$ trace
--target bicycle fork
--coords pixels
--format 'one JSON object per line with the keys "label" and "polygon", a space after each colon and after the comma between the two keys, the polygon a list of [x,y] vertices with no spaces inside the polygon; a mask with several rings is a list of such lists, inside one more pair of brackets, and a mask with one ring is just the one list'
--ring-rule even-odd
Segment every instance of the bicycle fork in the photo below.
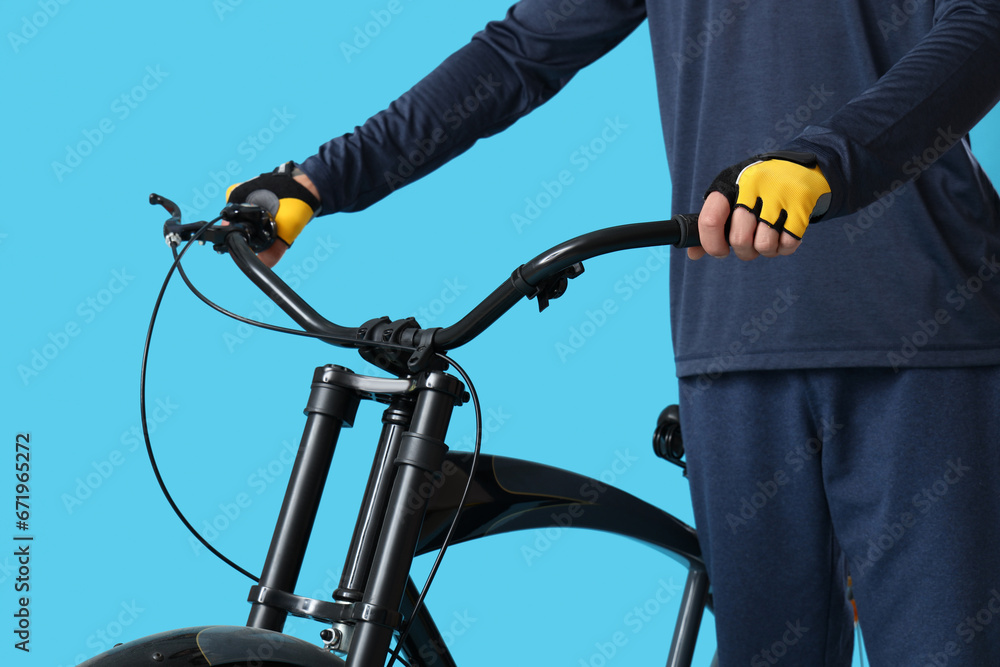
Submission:
{"label": "bicycle fork", "polygon": [[[443,440],[454,408],[468,399],[461,381],[437,370],[402,379],[365,377],[337,365],[317,368],[307,408],[307,421],[258,586],[251,587],[249,627],[281,631],[288,613],[324,621],[353,631],[337,648],[346,649],[349,644],[347,667],[370,667],[383,664],[394,632],[402,623],[399,607],[409,580],[409,573],[430,495],[420,492],[429,475],[439,474],[447,449]],[[352,425],[361,399],[389,403],[371,475],[334,602],[315,600],[293,594],[341,428]]]}

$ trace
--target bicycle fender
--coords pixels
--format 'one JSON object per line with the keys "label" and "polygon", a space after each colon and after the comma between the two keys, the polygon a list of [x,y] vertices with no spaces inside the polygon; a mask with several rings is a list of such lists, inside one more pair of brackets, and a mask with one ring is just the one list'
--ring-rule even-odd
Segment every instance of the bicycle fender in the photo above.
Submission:
{"label": "bicycle fender", "polygon": [[[568,517],[566,523],[558,524],[613,533],[636,540],[660,550],[688,567],[705,569],[695,530],[672,515],[615,487],[569,471],[533,462],[481,453],[463,513],[452,536],[452,544],[496,534],[521,530],[552,528],[557,512]],[[454,511],[467,483],[471,460],[471,453],[451,451],[446,455],[441,478],[430,492],[417,553],[422,554],[439,548],[454,516]]]}
{"label": "bicycle fender", "polygon": [[344,667],[344,661],[318,647],[295,637],[276,632],[239,626],[199,626],[163,632],[116,646],[102,654],[81,663],[78,667],[170,667],[241,665],[286,665],[300,667]]}

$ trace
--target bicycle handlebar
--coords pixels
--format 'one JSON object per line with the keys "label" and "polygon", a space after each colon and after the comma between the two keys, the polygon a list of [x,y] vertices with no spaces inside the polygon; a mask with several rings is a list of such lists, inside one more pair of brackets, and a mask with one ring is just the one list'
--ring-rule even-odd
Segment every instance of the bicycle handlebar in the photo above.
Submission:
{"label": "bicycle handlebar", "polygon": [[244,236],[239,233],[228,233],[225,238],[225,245],[237,266],[251,281],[307,332],[331,338],[351,338],[356,336],[357,330],[335,324],[323,317],[257,257]]}
{"label": "bicycle handlebar", "polygon": [[[549,249],[520,266],[496,289],[455,324],[444,328],[422,329],[413,318],[391,321],[385,317],[372,320],[357,328],[343,327],[324,318],[256,256],[255,240],[262,238],[256,227],[269,222],[257,207],[229,204],[221,215],[230,225],[207,227],[203,236],[220,252],[228,252],[240,270],[277,305],[307,332],[338,346],[362,348],[362,356],[388,371],[400,375],[424,368],[435,353],[454,349],[470,341],[484,331],[523,297],[537,298],[541,310],[565,291],[568,281],[583,272],[582,260],[621,250],[664,245],[682,248],[698,245],[697,214],[680,214],[668,220],[623,225],[602,229],[573,238]],[[164,225],[164,236],[172,247],[194,236],[195,231],[206,223],[181,224],[179,207],[166,198],[152,194],[149,203],[163,205],[172,215]],[[393,344],[412,354],[406,360],[399,354],[365,355],[365,349],[377,346],[379,342]]]}
{"label": "bicycle handlebar", "polygon": [[[582,260],[621,250],[662,245],[686,246],[693,241],[697,245],[697,215],[676,215],[670,220],[631,224],[602,229],[576,237],[553,247],[518,267],[507,280],[456,324],[443,328],[434,339],[445,349],[453,349],[467,343],[481,333],[524,296],[531,298],[538,297],[540,309],[545,309],[548,300],[560,296],[565,289],[565,281],[582,273]],[[559,281],[551,286],[550,281]]]}

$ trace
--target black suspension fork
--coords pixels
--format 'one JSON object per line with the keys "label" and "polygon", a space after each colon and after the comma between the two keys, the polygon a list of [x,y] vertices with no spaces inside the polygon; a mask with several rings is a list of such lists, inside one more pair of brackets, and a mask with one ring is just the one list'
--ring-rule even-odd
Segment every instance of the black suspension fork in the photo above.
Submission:
{"label": "black suspension fork", "polygon": [[[335,366],[316,368],[306,409],[307,420],[259,582],[255,588],[262,591],[275,590],[291,593],[295,588],[339,435],[343,426],[352,427],[361,398],[359,392],[349,387],[339,386],[332,381],[338,374],[351,371]],[[282,631],[288,612],[284,609],[253,601],[247,627]]]}
{"label": "black suspension fork", "polygon": [[[395,396],[382,415],[383,427],[351,541],[347,553],[338,588],[333,593],[333,598],[339,603],[349,604],[362,601],[390,496],[396,467],[395,463],[403,434],[409,426],[415,403],[415,396]],[[429,662],[445,667],[456,666],[425,604],[411,621],[405,647],[413,665],[423,664],[426,657],[417,654],[423,647],[431,647],[435,653]],[[332,624],[335,650],[348,654],[354,631],[354,624],[335,620]],[[419,592],[410,576],[400,611],[404,617],[410,617]]]}
{"label": "black suspension fork", "polygon": [[395,460],[396,472],[376,550],[372,559],[370,575],[361,601],[357,603],[356,626],[347,663],[347,667],[374,667],[383,665],[395,630],[402,620],[398,610],[406,587],[427,504],[429,494],[421,492],[422,485],[439,473],[447,450],[444,439],[454,407],[465,400],[464,387],[456,378],[433,370],[421,376],[416,389],[419,393],[408,430],[402,434]]}
{"label": "black suspension fork", "polygon": [[414,398],[409,396],[396,396],[384,412],[382,418],[383,426],[373,464],[343,568],[339,585],[333,594],[334,599],[348,603],[358,602],[362,599],[381,530],[392,487],[396,460],[403,434],[410,424],[414,407]]}

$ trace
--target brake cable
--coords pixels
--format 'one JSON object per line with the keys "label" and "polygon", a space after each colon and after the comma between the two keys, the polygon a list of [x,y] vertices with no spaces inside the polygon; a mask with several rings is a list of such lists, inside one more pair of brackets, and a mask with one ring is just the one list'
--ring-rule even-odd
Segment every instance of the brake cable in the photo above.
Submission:
{"label": "brake cable", "polygon": [[146,379],[151,339],[159,309],[166,290],[175,270],[180,266],[180,260],[194,242],[208,227],[221,218],[221,215],[213,220],[206,222],[178,254],[174,248],[175,259],[167,273],[155,301],[144,343],[140,374],[140,413],[142,430],[148,456],[156,479],[161,491],[170,506],[186,528],[212,553],[242,574],[257,582],[258,578],[232,561],[214,547],[191,525],[170,494],[162,477],[153,452],[148,429],[146,410]]}
{"label": "brake cable", "polygon": [[[182,267],[181,260],[193,243],[213,224],[221,219],[221,215],[199,227],[178,254],[176,245],[171,244],[174,260],[162,284],[154,304],[144,344],[140,375],[140,411],[142,428],[147,454],[160,489],[170,506],[186,528],[212,553],[225,563],[258,584],[259,579],[227,557],[209,543],[189,522],[170,494],[162,477],[153,452],[147,424],[145,392],[149,351],[154,326],[163,297],[175,270],[192,293],[208,306],[226,316],[246,324],[271,331],[342,343],[352,347],[361,347],[360,342],[355,339],[288,328],[253,320],[231,312],[210,300],[193,285]],[[396,660],[408,665],[399,655],[414,620],[424,601],[449,545],[471,487],[481,448],[482,436],[482,413],[478,394],[470,377],[463,367],[445,354],[437,352],[436,356],[451,366],[462,378],[468,388],[475,415],[475,440],[468,478],[457,506],[454,516],[422,589],[415,603],[409,619],[403,625],[395,648],[392,652],[388,667],[392,667]],[[411,347],[379,341],[364,341],[364,347],[380,347],[390,349],[414,351]]]}
{"label": "brake cable", "polygon": [[443,353],[435,353],[439,358],[453,366],[465,382],[469,391],[475,414],[475,440],[469,472],[469,476],[461,497],[457,505],[455,516],[443,540],[440,548],[423,587],[414,605],[412,613],[403,625],[396,647],[393,651],[387,667],[391,667],[397,659],[405,663],[399,655],[414,620],[427,594],[440,565],[451,539],[469,492],[481,449],[482,423],[481,405],[476,391],[471,379],[463,368],[452,359]]}

